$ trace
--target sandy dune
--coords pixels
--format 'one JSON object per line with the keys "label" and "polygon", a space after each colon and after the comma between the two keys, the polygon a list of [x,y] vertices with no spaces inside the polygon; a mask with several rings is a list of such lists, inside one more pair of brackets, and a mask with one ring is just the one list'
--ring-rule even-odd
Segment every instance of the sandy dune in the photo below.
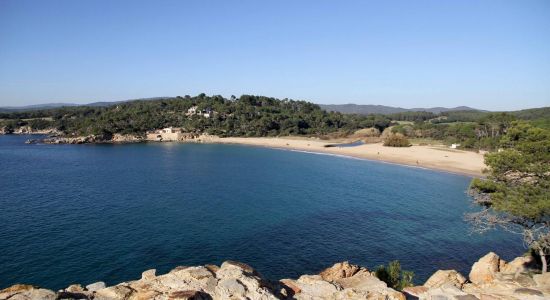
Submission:
{"label": "sandy dune", "polygon": [[286,137],[284,138],[222,138],[212,137],[204,142],[241,144],[285,149],[326,153],[369,159],[408,165],[422,167],[473,176],[482,176],[482,170],[486,168],[482,154],[471,152],[451,149],[441,146],[414,146],[402,148],[388,147],[384,147],[381,143],[371,144],[366,144],[353,147],[324,147],[328,144],[331,144],[331,142],[314,139]]}

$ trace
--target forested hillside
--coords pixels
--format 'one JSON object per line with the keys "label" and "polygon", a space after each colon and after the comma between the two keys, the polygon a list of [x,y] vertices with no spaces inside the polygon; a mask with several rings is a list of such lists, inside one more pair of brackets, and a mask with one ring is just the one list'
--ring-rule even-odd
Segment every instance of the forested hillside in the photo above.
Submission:
{"label": "forested hillside", "polygon": [[[324,111],[318,105],[304,101],[284,100],[261,96],[244,95],[239,98],[234,97],[227,99],[221,96],[208,96],[201,94],[195,97],[190,96],[152,100],[140,100],[115,104],[107,107],[89,106],[65,107],[53,109],[0,113],[1,124],[8,131],[21,126],[29,126],[34,129],[54,128],[68,134],[80,135],[114,133],[131,134],[142,134],[149,130],[172,126],[181,127],[188,131],[213,134],[223,136],[265,136],[288,135],[322,135],[335,132],[348,133],[360,128],[376,127],[381,131],[390,125],[390,118],[378,115],[365,116],[344,114]],[[197,115],[187,115],[188,109],[195,106],[200,111],[213,111],[208,117]]]}
{"label": "forested hillside", "polygon": [[[509,112],[493,113],[473,110],[459,111],[447,111],[439,113],[423,111],[408,111],[384,115],[371,115],[347,114],[325,111],[318,105],[308,102],[249,95],[227,98],[202,94],[194,97],[189,96],[119,102],[108,105],[73,106],[50,109],[0,113],[0,129],[7,133],[23,126],[36,130],[47,129],[55,129],[67,135],[111,135],[115,133],[141,135],[150,130],[168,127],[181,127],[187,132],[212,134],[223,137],[232,136],[273,136],[302,135],[322,137],[349,136],[359,129],[374,127],[379,134],[392,125],[391,132],[401,134],[410,139],[427,139],[439,141],[446,144],[459,143],[461,148],[470,149],[497,149],[500,139],[514,121],[521,120],[537,127],[550,129],[550,107]],[[208,114],[189,114],[191,108],[199,112],[208,112]],[[354,134],[355,139],[362,136]]]}

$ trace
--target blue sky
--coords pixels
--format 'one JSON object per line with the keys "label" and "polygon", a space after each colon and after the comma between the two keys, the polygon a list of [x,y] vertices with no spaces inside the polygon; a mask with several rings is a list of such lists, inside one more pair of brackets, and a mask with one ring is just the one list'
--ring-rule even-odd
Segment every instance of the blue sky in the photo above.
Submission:
{"label": "blue sky", "polygon": [[0,0],[0,107],[53,102],[81,103],[161,96],[194,95],[202,92],[227,96],[247,93],[307,100],[319,103],[344,103],[377,104],[407,107],[454,106],[463,105],[492,110],[509,110],[550,105],[550,1],[465,0],[444,1],[146,1],[50,1]]}

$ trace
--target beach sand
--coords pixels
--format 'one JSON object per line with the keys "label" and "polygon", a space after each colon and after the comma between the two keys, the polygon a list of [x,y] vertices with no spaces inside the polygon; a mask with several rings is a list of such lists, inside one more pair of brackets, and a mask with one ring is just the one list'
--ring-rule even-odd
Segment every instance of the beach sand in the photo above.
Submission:
{"label": "beach sand", "polygon": [[303,151],[346,156],[358,158],[388,162],[443,171],[477,177],[483,176],[482,170],[486,168],[482,154],[472,152],[453,149],[443,146],[422,146],[414,145],[410,147],[385,147],[381,143],[367,144],[351,147],[324,147],[335,142],[331,141],[326,141],[313,138],[289,137],[261,138],[241,138],[235,137],[225,138],[211,137],[202,141],[206,142],[249,145]]}

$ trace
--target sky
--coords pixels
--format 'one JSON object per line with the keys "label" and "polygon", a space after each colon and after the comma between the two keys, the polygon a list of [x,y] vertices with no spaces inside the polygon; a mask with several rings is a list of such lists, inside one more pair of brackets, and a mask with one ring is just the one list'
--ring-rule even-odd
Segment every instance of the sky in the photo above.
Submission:
{"label": "sky", "polygon": [[390,105],[408,108],[465,105],[486,110],[509,110],[550,106],[550,1],[515,0],[397,1],[282,1],[212,1],[208,0],[162,1],[55,1],[0,0],[0,106],[16,106],[55,102],[84,103],[164,96],[193,95],[201,93],[226,96],[248,94],[305,100],[325,104],[349,103]]}

